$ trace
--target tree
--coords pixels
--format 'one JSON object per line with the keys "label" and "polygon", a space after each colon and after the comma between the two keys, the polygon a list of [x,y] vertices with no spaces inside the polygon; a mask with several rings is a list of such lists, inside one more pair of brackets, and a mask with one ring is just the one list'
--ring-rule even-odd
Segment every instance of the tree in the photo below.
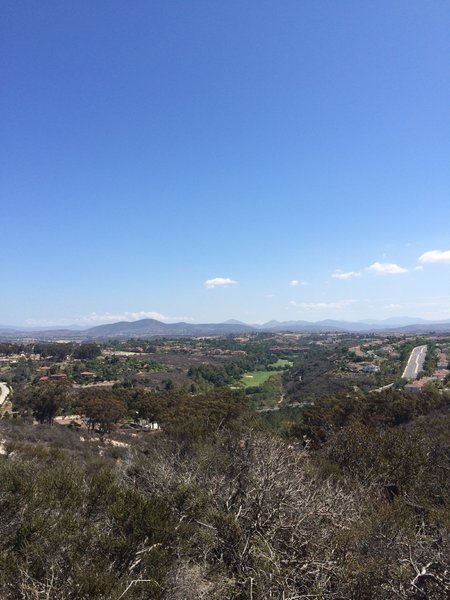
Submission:
{"label": "tree", "polygon": [[102,435],[110,432],[122,417],[126,416],[127,408],[125,402],[109,390],[89,388],[81,391],[78,403],[78,407],[81,413],[85,415],[89,420],[92,430],[98,425],[99,431]]}
{"label": "tree", "polygon": [[22,410],[31,410],[34,417],[41,424],[45,423],[52,424],[55,416],[61,412],[67,407],[69,399],[69,384],[66,382],[50,382],[48,383],[41,383],[27,388],[21,392],[18,392],[14,397],[14,406]]}
{"label": "tree", "polygon": [[41,355],[42,357],[51,358],[56,361],[61,361],[65,359],[71,352],[73,347],[71,343],[47,343],[43,342],[35,345],[34,352]]}
{"label": "tree", "polygon": [[74,358],[82,360],[92,360],[96,358],[101,355],[101,349],[99,345],[95,343],[84,343],[77,347],[76,347],[73,354]]}

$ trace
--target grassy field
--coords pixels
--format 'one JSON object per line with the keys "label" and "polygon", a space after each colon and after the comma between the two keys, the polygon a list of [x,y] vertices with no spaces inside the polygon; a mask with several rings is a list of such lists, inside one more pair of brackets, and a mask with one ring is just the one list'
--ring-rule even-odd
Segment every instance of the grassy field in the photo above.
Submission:
{"label": "grassy field", "polygon": [[285,359],[278,359],[276,362],[271,364],[270,366],[275,368],[280,367],[289,367],[293,366],[293,362]]}
{"label": "grassy field", "polygon": [[260,386],[275,373],[272,371],[254,371],[246,373],[242,376],[241,381],[244,385],[246,387]]}

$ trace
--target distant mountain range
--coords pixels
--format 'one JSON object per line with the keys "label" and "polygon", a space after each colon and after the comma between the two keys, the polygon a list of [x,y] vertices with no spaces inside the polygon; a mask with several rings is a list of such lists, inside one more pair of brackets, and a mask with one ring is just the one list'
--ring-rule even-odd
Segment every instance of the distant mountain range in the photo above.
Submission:
{"label": "distant mountain range", "polygon": [[184,322],[176,323],[166,323],[153,319],[144,319],[136,321],[124,321],[96,326],[83,330],[76,326],[61,328],[26,328],[6,326],[0,326],[0,339],[41,339],[85,340],[90,339],[125,339],[137,337],[203,336],[252,333],[260,331],[273,332],[288,332],[327,333],[338,332],[373,333],[382,332],[391,333],[395,332],[404,333],[450,332],[450,320],[438,321],[429,321],[419,318],[403,317],[384,319],[386,320],[362,320],[354,322],[328,319],[316,322],[300,321],[286,321],[282,322],[273,320],[263,324],[248,324],[232,319],[222,323],[193,324]]}

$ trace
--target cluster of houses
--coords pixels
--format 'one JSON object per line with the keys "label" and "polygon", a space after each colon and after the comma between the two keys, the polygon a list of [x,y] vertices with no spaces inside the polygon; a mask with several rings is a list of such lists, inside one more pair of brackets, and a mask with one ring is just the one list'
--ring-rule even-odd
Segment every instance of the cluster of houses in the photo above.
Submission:
{"label": "cluster of houses", "polygon": [[[67,373],[52,373],[54,374],[49,373],[51,366],[42,366],[38,367],[37,371],[43,374],[39,379],[40,382],[45,382],[51,380],[64,380],[68,378]],[[80,372],[80,376],[81,376],[87,379],[95,378],[97,373],[88,371]]]}

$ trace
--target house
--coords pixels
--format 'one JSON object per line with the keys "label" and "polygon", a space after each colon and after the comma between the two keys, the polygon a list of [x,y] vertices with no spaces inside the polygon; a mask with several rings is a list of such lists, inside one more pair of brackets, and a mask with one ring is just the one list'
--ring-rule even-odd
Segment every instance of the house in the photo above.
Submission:
{"label": "house", "polygon": [[419,393],[423,390],[426,385],[435,380],[433,377],[422,377],[422,378],[412,383],[406,384],[404,388],[405,392],[414,393]]}

